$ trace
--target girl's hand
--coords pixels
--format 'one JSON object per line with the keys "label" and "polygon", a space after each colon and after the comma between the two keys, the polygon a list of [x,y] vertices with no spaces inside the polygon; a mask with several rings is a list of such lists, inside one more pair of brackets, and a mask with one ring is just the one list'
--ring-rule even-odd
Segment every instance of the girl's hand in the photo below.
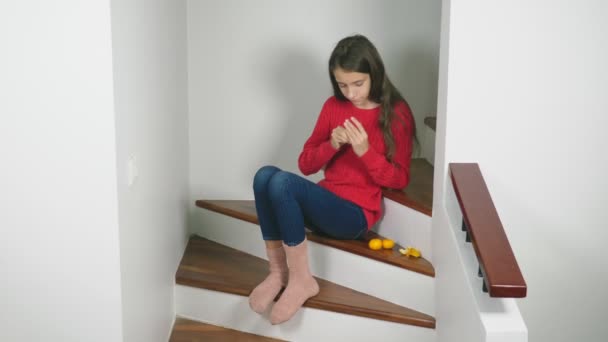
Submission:
{"label": "girl's hand", "polygon": [[351,119],[347,119],[344,125],[348,141],[351,145],[356,155],[360,157],[368,151],[369,147],[368,137],[364,128],[360,122],[356,118],[352,117]]}
{"label": "girl's hand", "polygon": [[331,144],[333,148],[337,150],[341,148],[341,146],[348,142],[348,136],[346,135],[346,131],[344,127],[340,126],[338,126],[332,130],[331,139]]}

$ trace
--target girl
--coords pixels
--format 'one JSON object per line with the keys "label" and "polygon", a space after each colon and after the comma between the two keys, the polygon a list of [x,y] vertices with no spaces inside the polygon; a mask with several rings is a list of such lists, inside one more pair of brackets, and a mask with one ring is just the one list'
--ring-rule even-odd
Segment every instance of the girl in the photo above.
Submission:
{"label": "girl", "polygon": [[254,289],[249,298],[251,308],[258,313],[264,312],[283,287],[287,287],[271,311],[270,320],[272,324],[279,324],[290,319],[307,299],[319,293],[319,286],[309,270],[305,227],[337,239],[358,239],[381,218],[381,187],[404,189],[408,183],[412,141],[415,131],[414,121],[408,104],[389,80],[385,72],[383,63],[375,47],[365,36],[355,35],[341,40],[334,49],[329,60],[329,74],[334,93],[324,104],[312,134],[306,142],[299,157],[299,168],[304,175],[314,174],[323,168],[325,178],[317,184],[299,176],[271,166],[262,167],[255,175],[253,184],[256,208],[270,266],[270,275]]}

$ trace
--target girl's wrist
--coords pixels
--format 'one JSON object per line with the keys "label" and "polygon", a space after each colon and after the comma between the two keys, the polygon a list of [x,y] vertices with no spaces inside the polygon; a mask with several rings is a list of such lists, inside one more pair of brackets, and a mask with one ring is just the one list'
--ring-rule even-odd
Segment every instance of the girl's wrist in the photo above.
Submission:
{"label": "girl's wrist", "polygon": [[330,144],[335,150],[339,150],[341,146],[340,145],[340,144],[336,142],[337,146],[334,143],[333,139],[330,140]]}

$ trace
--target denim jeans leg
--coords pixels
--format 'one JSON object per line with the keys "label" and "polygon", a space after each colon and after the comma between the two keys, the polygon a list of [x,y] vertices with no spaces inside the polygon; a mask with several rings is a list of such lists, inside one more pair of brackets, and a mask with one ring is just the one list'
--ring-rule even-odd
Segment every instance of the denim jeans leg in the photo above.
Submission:
{"label": "denim jeans leg", "polygon": [[284,243],[289,246],[295,246],[301,243],[305,237],[304,219],[298,203],[293,195],[303,190],[301,190],[297,181],[297,176],[289,172],[281,171],[273,175],[268,186],[270,200]]}
{"label": "denim jeans leg", "polygon": [[269,186],[270,180],[276,173],[282,171],[278,168],[273,166],[264,166],[257,171],[254,177],[253,187],[255,200],[255,205],[262,234],[263,240],[282,240],[281,233],[272,208],[269,196]]}
{"label": "denim jeans leg", "polygon": [[290,246],[295,246],[302,242],[305,236],[304,222],[310,222],[315,226],[309,228],[317,229],[335,238],[342,239],[354,239],[360,236],[367,228],[367,223],[362,209],[353,203],[341,198],[318,185],[300,176],[284,171],[273,174],[268,187],[270,200],[284,243]]}
{"label": "denim jeans leg", "polygon": [[301,205],[301,209],[310,229],[327,235],[335,239],[348,240],[360,238],[366,232],[368,227],[367,220],[361,207],[349,201],[338,196],[326,189],[319,186],[310,186],[305,197],[300,201]]}

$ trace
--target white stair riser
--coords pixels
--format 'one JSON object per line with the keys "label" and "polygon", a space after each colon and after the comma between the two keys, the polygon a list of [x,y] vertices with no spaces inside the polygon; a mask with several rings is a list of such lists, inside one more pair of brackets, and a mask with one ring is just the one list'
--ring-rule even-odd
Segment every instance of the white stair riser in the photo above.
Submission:
{"label": "white stair riser", "polygon": [[432,263],[431,232],[432,222],[431,217],[389,199],[385,198],[383,202],[385,213],[382,221],[373,229],[381,235],[392,239],[404,246],[411,246],[419,249],[422,253],[424,258]]}
{"label": "white stair riser", "polygon": [[[433,316],[435,311],[434,300],[434,278],[334,248],[309,241],[309,253],[311,272],[316,276],[363,293],[427,314]],[[201,210],[198,214],[195,233],[203,237],[222,244],[267,260],[266,253],[259,226],[251,223],[206,210]]]}
{"label": "white stair riser", "polygon": [[185,286],[177,285],[175,290],[176,312],[178,316],[190,319],[233,329],[265,336],[299,342],[316,341],[377,341],[384,340],[389,341],[404,340],[422,342],[431,342],[436,340],[436,333],[434,329],[425,328],[321,310],[302,307],[295,316],[287,322],[274,326],[268,322],[268,312],[263,315],[258,315],[249,308],[247,297]]}

